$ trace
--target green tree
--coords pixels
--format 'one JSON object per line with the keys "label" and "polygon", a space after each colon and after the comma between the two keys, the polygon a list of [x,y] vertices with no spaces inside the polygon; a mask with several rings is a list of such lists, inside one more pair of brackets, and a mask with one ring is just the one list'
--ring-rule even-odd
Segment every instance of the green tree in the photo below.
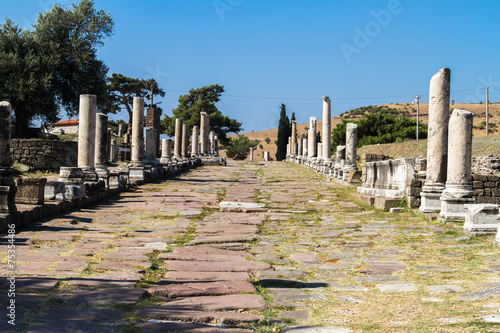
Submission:
{"label": "green tree", "polygon": [[[383,143],[390,143],[398,141],[403,141],[407,139],[416,139],[416,120],[405,116],[401,116],[397,117],[390,109],[389,112],[385,112],[379,111],[375,113],[367,113],[364,118],[357,121],[348,121],[358,124],[358,147],[365,145],[369,145]],[[345,145],[346,124],[349,122],[343,119],[342,122],[335,127],[332,132],[332,145],[335,150],[337,145]],[[427,125],[419,123],[419,138],[427,138]]]}
{"label": "green tree", "polygon": [[108,89],[110,92],[112,102],[115,108],[125,108],[129,116],[129,125],[132,121],[132,117],[133,97],[141,97],[145,98],[147,104],[147,100],[151,99],[151,89],[153,96],[165,96],[165,92],[159,88],[157,83],[154,79],[144,80],[127,77],[121,74],[113,73],[111,77],[108,78]]}
{"label": "green tree", "polygon": [[175,133],[175,118],[179,118],[191,127],[200,124],[200,112],[204,111],[208,113],[210,117],[210,127],[219,137],[221,144],[226,144],[230,141],[227,138],[227,133],[238,133],[242,130],[241,123],[224,115],[220,112],[215,104],[220,100],[220,97],[224,90],[223,86],[216,84],[212,85],[190,90],[188,94],[179,96],[179,104],[177,108],[173,110],[173,117],[165,116],[162,120],[162,125],[164,129],[164,134],[172,137]]}
{"label": "green tree", "polygon": [[45,54],[57,57],[58,61],[54,69],[54,74],[51,80],[52,89],[59,106],[66,111],[69,117],[75,116],[78,112],[80,94],[96,94],[99,109],[104,112],[110,112],[109,95],[106,85],[108,68],[101,60],[97,59],[97,49],[104,45],[103,39],[112,35],[114,23],[109,13],[103,10],[97,11],[94,7],[94,0],[82,0],[81,2],[72,4],[70,8],[64,8],[57,4],[50,10],[44,13],[40,13],[37,21],[34,26],[36,40]]}
{"label": "green tree", "polygon": [[33,120],[39,119],[44,126],[58,120],[58,112],[56,100],[51,88],[52,75],[57,59],[53,56],[45,55],[42,51],[40,45],[35,42],[35,33],[26,29],[21,30],[8,19],[5,24],[0,26],[0,100],[9,101],[13,108],[13,120],[16,136],[24,137]]}
{"label": "green tree", "polygon": [[250,152],[250,147],[255,147],[259,144],[259,140],[250,140],[247,136],[241,135],[236,138],[230,138],[226,144],[222,145],[222,149],[226,149],[226,156],[235,160],[243,160],[247,157]]}
{"label": "green tree", "polygon": [[279,161],[286,159],[286,147],[288,143],[288,138],[291,134],[291,130],[290,121],[286,114],[286,105],[282,103],[280,106],[280,119],[279,121],[276,145],[277,145],[276,160]]}
{"label": "green tree", "polygon": [[265,141],[268,145],[271,141],[271,140],[268,136],[265,140]]}

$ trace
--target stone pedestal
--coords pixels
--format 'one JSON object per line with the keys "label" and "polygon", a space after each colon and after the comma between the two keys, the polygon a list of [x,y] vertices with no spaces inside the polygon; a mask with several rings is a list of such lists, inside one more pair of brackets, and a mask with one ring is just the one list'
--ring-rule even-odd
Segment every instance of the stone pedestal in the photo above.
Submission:
{"label": "stone pedestal", "polygon": [[323,120],[322,124],[323,129],[322,136],[322,158],[324,162],[331,162],[331,101],[328,96],[323,96]]}
{"label": "stone pedestal", "polygon": [[162,139],[162,155],[160,161],[160,162],[164,164],[169,164],[167,163],[171,162],[171,155],[172,144],[171,139]]}
{"label": "stone pedestal", "polygon": [[471,171],[472,161],[472,133],[473,115],[470,111],[456,109],[454,110],[449,123],[448,162],[446,187],[441,196],[441,217],[448,219],[465,219],[465,210],[464,205],[469,204],[474,202]]}
{"label": "stone pedestal", "polygon": [[357,151],[357,124],[351,123],[346,123],[346,141],[345,160],[345,164],[343,168],[343,172],[342,179],[343,181],[347,181],[349,177],[349,170],[358,170],[356,165]]}
{"label": "stone pedestal", "polygon": [[475,235],[484,234],[496,234],[498,227],[498,217],[499,209],[498,205],[490,204],[464,204],[465,214],[465,222],[463,226],[464,229],[467,233]]}
{"label": "stone pedestal", "polygon": [[311,158],[315,157],[316,155],[317,142],[316,141],[316,118],[314,117],[310,117],[310,125],[308,131],[308,157]]}
{"label": "stone pedestal", "polygon": [[81,168],[75,167],[60,167],[59,181],[65,183],[65,196],[67,200],[76,200],[82,198],[84,195],[84,173]]}
{"label": "stone pedestal", "polygon": [[425,213],[439,212],[441,209],[440,197],[445,188],[445,184],[447,177],[448,143],[448,129],[449,115],[450,93],[450,69],[444,68],[433,76],[430,82],[429,107],[427,162],[427,166],[426,179],[422,188],[421,197],[421,205],[419,210]]}
{"label": "stone pedestal", "polygon": [[333,173],[334,178],[338,178],[341,179],[342,175],[342,169],[341,162],[343,159],[345,163],[345,146],[337,146],[334,168],[334,175]]}
{"label": "stone pedestal", "polygon": [[47,181],[47,178],[29,177],[20,177],[17,181],[17,190],[15,198],[16,203],[22,204],[43,205],[45,198],[45,185]]}

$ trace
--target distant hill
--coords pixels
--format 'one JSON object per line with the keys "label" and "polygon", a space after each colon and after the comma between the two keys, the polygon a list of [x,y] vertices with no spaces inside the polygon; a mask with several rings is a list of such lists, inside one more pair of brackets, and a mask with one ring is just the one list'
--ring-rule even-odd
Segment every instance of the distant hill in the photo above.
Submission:
{"label": "distant hill", "polygon": [[[254,152],[254,161],[263,161],[263,151],[269,151],[272,159],[275,160],[276,147],[275,142],[277,139],[277,128],[275,129],[245,133],[240,133],[246,136],[251,140],[260,140],[259,145]],[[473,122],[474,126],[473,133],[474,136],[485,136],[485,128],[484,130],[486,104],[475,104],[455,103],[450,105],[450,109],[464,109],[470,111],[474,114],[474,118]],[[500,133],[500,103],[494,103],[489,105],[490,124],[490,135],[496,135]],[[396,103],[392,104],[384,104],[375,107],[394,109],[399,111],[398,115],[404,115],[410,117],[416,117],[416,106],[409,103]],[[348,111],[338,116],[332,118],[332,130],[342,119],[351,120],[357,120],[364,117],[362,110],[369,110],[371,106],[367,106]],[[428,119],[428,103],[420,103],[419,112],[419,120],[427,125]],[[308,122],[297,125],[297,129],[298,137],[307,137],[306,127],[310,127]],[[317,130],[322,131],[322,120],[317,120]],[[271,140],[268,145],[265,141],[266,137]],[[233,134],[228,136],[231,137],[237,136]],[[223,152],[220,153],[224,156]]]}

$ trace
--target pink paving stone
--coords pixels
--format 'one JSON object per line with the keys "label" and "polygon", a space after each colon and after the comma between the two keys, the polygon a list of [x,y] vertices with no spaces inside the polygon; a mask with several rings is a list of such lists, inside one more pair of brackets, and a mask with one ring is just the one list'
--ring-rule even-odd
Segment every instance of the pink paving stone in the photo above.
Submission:
{"label": "pink paving stone", "polygon": [[238,272],[205,272],[197,271],[199,272],[177,271],[170,271],[165,274],[165,278],[170,280],[183,281],[239,281],[247,281],[250,279],[250,275],[248,273]]}
{"label": "pink paving stone", "polygon": [[221,255],[185,255],[169,253],[161,253],[158,257],[159,259],[170,260],[193,261],[213,261],[211,262],[218,261],[247,261],[244,257],[237,256]]}
{"label": "pink paving stone", "polygon": [[291,259],[303,262],[308,262],[312,263],[316,262],[320,262],[320,260],[315,253],[296,253],[296,254],[289,255]]}
{"label": "pink paving stone", "polygon": [[212,296],[232,294],[236,294],[246,292],[258,292],[250,282],[244,281],[223,281],[209,282],[187,283],[177,284],[179,283],[169,283],[169,281],[160,281],[159,284],[150,286],[149,291],[152,293],[158,293],[165,294],[170,298],[194,296]]}
{"label": "pink paving stone", "polygon": [[201,310],[213,310],[218,311],[237,310],[263,309],[266,307],[264,298],[260,295],[248,294],[242,294],[240,295],[208,296],[194,297],[185,298],[180,300],[171,301],[164,305],[164,307],[173,310],[183,308]]}
{"label": "pink paving stone", "polygon": [[213,244],[222,243],[245,242],[251,242],[257,239],[254,235],[242,234],[230,234],[226,235],[206,236],[197,237],[187,244],[194,245]]}
{"label": "pink paving stone", "polygon": [[150,262],[132,261],[117,261],[107,260],[103,260],[98,264],[94,266],[93,267],[93,268],[105,270],[116,270],[137,271],[138,269],[134,267],[138,266],[143,268],[147,268],[151,266]]}
{"label": "pink paving stone", "polygon": [[269,263],[256,261],[216,262],[202,262],[180,261],[167,261],[166,264],[166,269],[170,271],[181,271],[204,272],[251,272],[267,270],[271,270],[273,268]]}
{"label": "pink paving stone", "polygon": [[196,323],[209,323],[213,321],[223,324],[235,325],[241,323],[249,323],[256,322],[264,318],[263,316],[223,311],[209,311],[186,309],[166,309],[160,306],[160,307],[143,308],[135,312],[135,314],[142,318],[177,321],[190,321]]}
{"label": "pink paving stone", "polygon": [[173,249],[173,253],[177,254],[192,255],[217,255],[238,256],[247,258],[248,257],[252,257],[252,254],[248,253],[249,252],[235,251],[227,250],[208,247],[196,246],[198,247],[177,247]]}

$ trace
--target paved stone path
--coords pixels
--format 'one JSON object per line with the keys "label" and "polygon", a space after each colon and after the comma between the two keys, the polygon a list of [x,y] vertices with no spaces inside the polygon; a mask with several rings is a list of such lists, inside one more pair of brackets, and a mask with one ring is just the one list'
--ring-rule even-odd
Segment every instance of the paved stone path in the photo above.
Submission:
{"label": "paved stone path", "polygon": [[[500,250],[493,246],[493,237],[467,237],[455,223],[442,224],[425,220],[416,212],[392,214],[374,210],[353,199],[354,190],[326,181],[324,177],[297,165],[274,162],[264,164],[232,162],[228,167],[206,167],[194,170],[171,181],[145,185],[101,204],[37,223],[30,228],[17,230],[16,241],[17,278],[16,283],[16,330],[28,332],[400,332],[500,332]],[[9,283],[2,277],[0,286],[1,332],[14,331],[6,319]],[[6,277],[7,243],[3,234],[0,250],[3,265],[0,274]]]}

